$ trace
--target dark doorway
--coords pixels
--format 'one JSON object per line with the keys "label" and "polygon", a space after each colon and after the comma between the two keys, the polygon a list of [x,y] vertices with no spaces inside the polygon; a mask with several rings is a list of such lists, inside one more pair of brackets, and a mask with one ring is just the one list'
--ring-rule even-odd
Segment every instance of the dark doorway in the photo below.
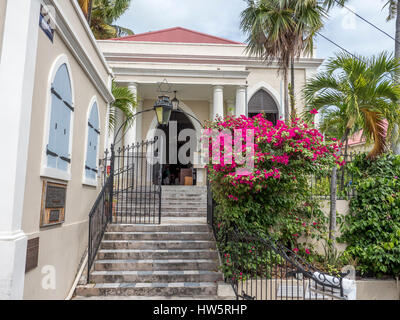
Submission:
{"label": "dark doorway", "polygon": [[277,124],[279,113],[278,107],[275,101],[269,93],[264,90],[260,89],[253,95],[249,102],[248,107],[248,116],[251,117],[255,116],[261,113],[264,114],[264,117],[275,125]]}
{"label": "dark doorway", "polygon": [[[162,185],[195,185],[196,181],[195,172],[193,168],[193,159],[187,164],[181,163],[178,154],[178,152],[183,145],[190,141],[188,136],[185,141],[178,141],[179,134],[182,130],[187,129],[196,130],[188,117],[184,113],[173,111],[171,114],[170,123],[166,126],[158,126],[158,128],[164,132],[166,139],[166,147],[165,149],[166,153],[165,157],[166,163],[162,167]],[[186,154],[188,157],[191,156],[188,150]]]}

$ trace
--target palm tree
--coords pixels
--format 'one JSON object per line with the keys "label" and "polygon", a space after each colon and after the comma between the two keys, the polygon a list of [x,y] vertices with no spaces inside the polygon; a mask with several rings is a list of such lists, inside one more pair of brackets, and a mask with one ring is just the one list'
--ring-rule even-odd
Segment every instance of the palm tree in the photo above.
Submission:
{"label": "palm tree", "polygon": [[104,39],[115,38],[134,34],[131,30],[114,24],[114,22],[126,12],[130,5],[131,0],[79,0],[79,3],[90,25],[92,31],[96,39]]}
{"label": "palm tree", "polygon": [[93,0],[78,0],[78,2],[89,24],[90,24]]}
{"label": "palm tree", "polygon": [[[260,0],[256,2],[253,0],[247,0],[248,6],[241,14],[241,29],[248,35],[247,42],[247,51],[250,55],[254,55],[264,59],[267,63],[271,63],[277,60],[280,69],[283,73],[284,83],[284,98],[285,120],[289,122],[289,103],[288,70],[292,65],[291,82],[291,95],[294,96],[294,60],[304,53],[312,55],[314,46],[313,40],[317,31],[323,27],[322,18],[325,13],[323,7],[315,0]],[[295,114],[295,110],[292,110],[291,114]]]}
{"label": "palm tree", "polygon": [[[304,95],[307,105],[303,114],[304,118],[311,120],[315,117],[310,111],[315,108],[320,112],[332,112],[336,119],[341,119],[342,123],[338,126],[341,136],[340,143],[345,142],[352,131],[361,128],[368,139],[374,141],[374,146],[368,156],[372,160],[385,151],[386,147],[386,137],[396,124],[400,124],[400,113],[398,109],[398,103],[400,99],[400,87],[395,80],[395,74],[400,70],[400,61],[389,54],[385,53],[369,58],[365,58],[361,56],[355,57],[346,53],[340,53],[328,60],[325,71],[318,74],[307,81],[304,91]],[[336,215],[336,186],[337,166],[333,167],[331,179],[330,239],[335,241]],[[385,118],[389,125],[386,133]]]}
{"label": "palm tree", "polygon": [[137,106],[137,97],[126,87],[118,86],[114,81],[112,84],[112,93],[115,99],[114,103],[110,106],[109,121],[109,127],[110,131],[114,131],[116,124],[116,114],[117,110],[120,110],[125,118],[130,120],[126,124],[124,130],[125,130],[131,126],[133,122],[134,111]]}

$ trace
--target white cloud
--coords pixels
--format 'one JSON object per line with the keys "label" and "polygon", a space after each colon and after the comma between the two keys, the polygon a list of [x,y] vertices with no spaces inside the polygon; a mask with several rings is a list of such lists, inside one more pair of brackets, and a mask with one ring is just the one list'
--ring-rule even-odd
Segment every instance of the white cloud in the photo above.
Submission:
{"label": "white cloud", "polygon": [[[152,31],[179,26],[237,41],[245,41],[245,37],[240,30],[240,14],[246,6],[246,1],[240,0],[132,0],[132,6],[129,10],[117,23],[130,28],[137,33]],[[344,9],[335,8],[331,13],[321,33],[350,51],[365,55],[370,55],[385,50],[392,51],[394,47],[394,41],[373,28]],[[362,16],[366,18],[390,34],[394,36],[394,21],[386,22],[388,8],[382,9],[386,1],[380,0],[351,0],[348,5]],[[322,38],[317,37],[317,57],[325,58],[331,56],[339,49]]]}

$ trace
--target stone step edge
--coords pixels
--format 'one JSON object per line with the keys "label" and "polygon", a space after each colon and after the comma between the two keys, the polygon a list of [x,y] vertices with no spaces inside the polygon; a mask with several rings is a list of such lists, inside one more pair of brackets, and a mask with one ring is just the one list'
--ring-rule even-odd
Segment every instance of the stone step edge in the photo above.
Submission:
{"label": "stone step edge", "polygon": [[220,272],[207,270],[166,270],[144,271],[137,271],[133,270],[125,271],[113,270],[107,271],[109,270],[104,270],[102,271],[93,271],[92,270],[91,275],[173,275],[171,276],[178,275],[209,275],[220,274]]}
{"label": "stone step edge", "polygon": [[211,233],[208,231],[201,232],[193,231],[194,232],[188,231],[108,231],[103,234],[108,235],[157,235],[183,235],[181,234],[190,235],[206,235]]}
{"label": "stone step edge", "polygon": [[137,283],[108,283],[94,284],[91,288],[105,288],[109,289],[116,288],[194,288],[211,287],[215,287],[218,285],[213,282],[166,282],[154,283],[139,282]]}
{"label": "stone step edge", "polygon": [[142,264],[155,263],[162,264],[183,263],[215,263],[216,261],[217,260],[209,259],[156,259],[139,259],[141,260],[133,259],[100,259],[95,261],[96,264],[116,264],[129,263]]}
{"label": "stone step edge", "polygon": [[80,296],[75,296],[72,300],[118,300],[116,301],[125,300],[204,300],[208,301],[223,300],[236,300],[235,296],[228,297],[212,296],[208,295],[200,296],[202,295],[186,296],[120,296],[116,295],[114,296],[92,296],[88,297]]}
{"label": "stone step edge", "polygon": [[155,253],[198,253],[213,252],[217,252],[217,250],[213,249],[99,249],[98,252],[101,253],[139,253],[143,252],[148,253],[154,252]]}

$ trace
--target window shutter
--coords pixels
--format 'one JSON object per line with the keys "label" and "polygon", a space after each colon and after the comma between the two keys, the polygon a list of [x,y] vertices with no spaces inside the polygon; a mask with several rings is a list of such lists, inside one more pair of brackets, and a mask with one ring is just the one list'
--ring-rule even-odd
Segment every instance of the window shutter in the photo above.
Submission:
{"label": "window shutter", "polygon": [[72,95],[70,79],[67,67],[64,63],[58,70],[54,79],[51,90],[51,115],[49,137],[49,142],[47,146],[47,159],[48,166],[62,170],[67,172],[70,161],[69,146],[70,134],[71,112],[73,111],[72,102]]}
{"label": "window shutter", "polygon": [[85,167],[85,173],[87,178],[92,179],[96,179],[97,171],[98,170],[97,165],[98,143],[100,130],[99,132],[98,108],[96,103],[94,103],[91,109],[90,115],[88,121],[88,134],[87,149]]}

